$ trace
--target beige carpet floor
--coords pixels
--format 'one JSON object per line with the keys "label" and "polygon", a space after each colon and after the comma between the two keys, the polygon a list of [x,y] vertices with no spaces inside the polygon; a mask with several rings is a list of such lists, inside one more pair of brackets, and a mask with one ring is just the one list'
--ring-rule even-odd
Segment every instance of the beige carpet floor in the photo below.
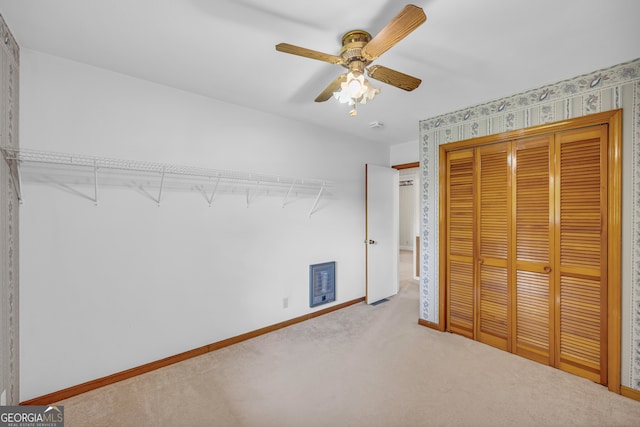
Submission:
{"label": "beige carpet floor", "polygon": [[417,324],[418,282],[404,278],[399,295],[377,306],[368,306],[363,303],[168,367],[59,402],[65,406],[65,426],[364,426],[640,426],[640,403],[610,392],[605,387],[575,376],[452,334],[434,331]]}

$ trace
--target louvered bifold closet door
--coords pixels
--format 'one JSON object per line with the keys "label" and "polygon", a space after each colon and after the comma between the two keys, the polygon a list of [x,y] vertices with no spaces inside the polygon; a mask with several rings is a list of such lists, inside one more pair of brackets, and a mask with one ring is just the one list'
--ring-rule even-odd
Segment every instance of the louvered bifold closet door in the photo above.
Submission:
{"label": "louvered bifold closet door", "polygon": [[607,280],[607,159],[607,126],[598,126],[590,128],[556,134],[559,170],[556,176],[556,217],[559,228],[556,232],[556,248],[559,258],[559,269],[556,273],[557,289],[556,297],[559,304],[556,308],[557,366],[562,369],[604,384],[607,377],[606,349]]}
{"label": "louvered bifold closet door", "polygon": [[479,341],[505,350],[509,350],[509,327],[510,319],[508,257],[511,217],[511,180],[509,143],[502,143],[478,148],[476,154],[476,172],[478,189],[477,216],[478,255],[477,292],[477,309],[476,336]]}
{"label": "louvered bifold closet door", "polygon": [[447,311],[447,320],[448,330],[468,337],[473,339],[474,297],[473,287],[474,279],[473,272],[474,214],[474,190],[473,149],[457,152],[448,152],[447,157],[447,165],[446,176],[448,189],[446,202],[447,210],[447,273],[449,309]]}
{"label": "louvered bifold closet door", "polygon": [[554,213],[553,162],[553,136],[542,136],[521,140],[514,144],[513,167],[514,174],[513,190],[515,220],[513,224],[513,233],[515,240],[515,267],[512,273],[515,284],[513,305],[515,313],[513,317],[514,353],[550,365],[554,365],[554,298],[553,275],[554,257],[553,253],[554,237],[553,217]]}

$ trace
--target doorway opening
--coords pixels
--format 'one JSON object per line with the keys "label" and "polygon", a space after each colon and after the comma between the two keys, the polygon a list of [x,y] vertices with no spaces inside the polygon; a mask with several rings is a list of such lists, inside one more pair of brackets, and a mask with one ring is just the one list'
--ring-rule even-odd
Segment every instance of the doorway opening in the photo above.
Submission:
{"label": "doorway opening", "polygon": [[399,277],[400,287],[411,285],[419,286],[419,268],[420,264],[419,259],[419,232],[420,228],[419,217],[420,202],[419,181],[420,176],[419,171],[419,162],[405,164],[392,166],[392,168],[399,170],[399,239],[398,245],[399,249]]}

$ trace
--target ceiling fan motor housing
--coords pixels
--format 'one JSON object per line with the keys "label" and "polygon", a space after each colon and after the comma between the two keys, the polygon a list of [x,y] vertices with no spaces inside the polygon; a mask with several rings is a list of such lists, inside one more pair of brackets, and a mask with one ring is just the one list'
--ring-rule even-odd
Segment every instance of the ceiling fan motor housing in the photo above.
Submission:
{"label": "ceiling fan motor housing", "polygon": [[353,30],[344,34],[342,38],[342,48],[339,55],[343,59],[345,67],[350,69],[350,71],[357,71],[362,72],[364,71],[364,67],[370,63],[370,61],[366,61],[362,55],[362,50],[371,39],[371,34],[363,30]]}

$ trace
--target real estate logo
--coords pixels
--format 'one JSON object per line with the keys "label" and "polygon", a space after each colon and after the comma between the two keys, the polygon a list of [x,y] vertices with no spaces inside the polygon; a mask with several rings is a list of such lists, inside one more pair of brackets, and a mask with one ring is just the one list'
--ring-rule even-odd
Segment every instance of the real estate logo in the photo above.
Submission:
{"label": "real estate logo", "polygon": [[0,427],[64,427],[64,406],[0,406]]}

